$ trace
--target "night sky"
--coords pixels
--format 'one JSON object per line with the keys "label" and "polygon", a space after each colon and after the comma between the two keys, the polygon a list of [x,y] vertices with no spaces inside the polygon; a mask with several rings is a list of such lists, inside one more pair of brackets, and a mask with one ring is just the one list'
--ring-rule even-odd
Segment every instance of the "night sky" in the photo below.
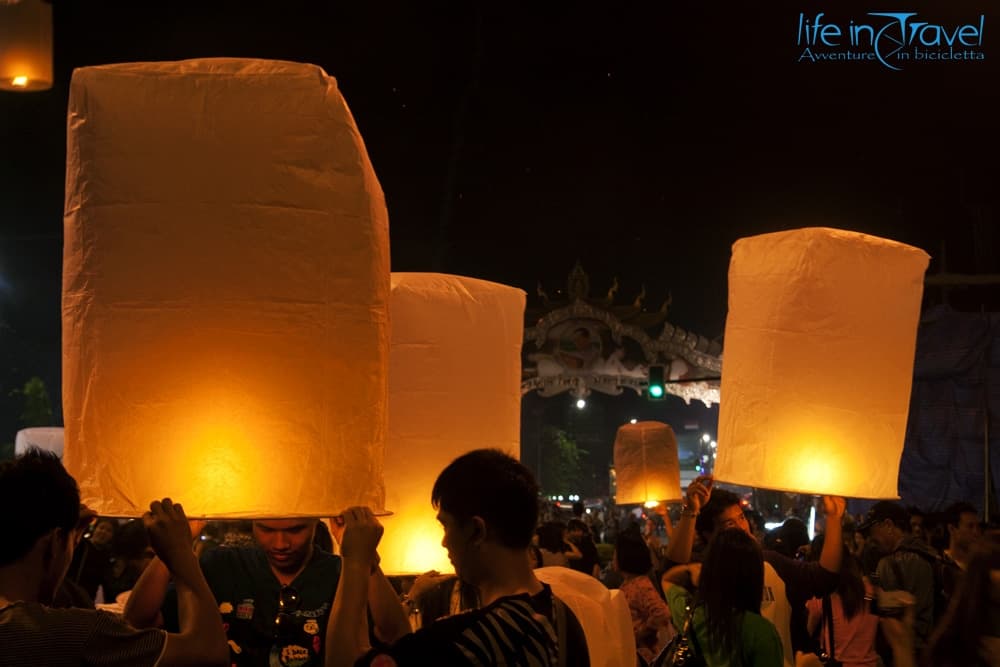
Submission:
{"label": "night sky", "polygon": [[[1000,273],[1000,234],[996,230],[1000,49],[1000,15],[982,2],[667,1],[615,3],[545,2],[176,2],[55,1],[55,87],[46,93],[0,93],[0,397],[3,434],[17,429],[6,394],[30,375],[41,375],[58,396],[60,277],[66,110],[70,72],[76,67],[117,62],[224,56],[271,58],[315,63],[335,77],[354,115],[385,193],[390,217],[393,271],[449,271],[525,288],[531,304],[539,280],[552,295],[578,259],[590,275],[593,293],[603,294],[617,275],[622,299],[632,300],[644,284],[653,310],[671,294],[670,322],[712,338],[722,336],[726,310],[726,273],[731,243],[744,235],[821,224],[871,233],[920,246],[934,256],[930,272]],[[803,47],[795,43],[800,12],[843,26],[868,20],[870,11],[914,11],[916,19],[951,27],[984,19],[983,61],[907,62],[899,72],[872,61],[796,62]],[[973,307],[985,298],[979,291],[958,305]]]}

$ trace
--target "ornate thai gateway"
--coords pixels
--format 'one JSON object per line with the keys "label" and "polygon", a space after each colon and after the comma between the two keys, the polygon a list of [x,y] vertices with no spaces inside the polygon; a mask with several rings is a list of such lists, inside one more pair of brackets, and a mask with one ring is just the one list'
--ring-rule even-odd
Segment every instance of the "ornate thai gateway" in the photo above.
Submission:
{"label": "ornate thai gateway", "polygon": [[687,401],[700,400],[708,407],[719,402],[719,379],[721,372],[721,344],[673,325],[667,321],[669,297],[653,312],[644,307],[645,287],[630,304],[615,304],[619,284],[615,279],[603,298],[590,298],[589,278],[578,262],[569,275],[565,291],[559,290],[555,299],[550,298],[540,283],[537,290],[539,303],[528,305],[526,320],[535,324],[526,328],[524,333],[522,395],[534,391],[546,397],[569,391],[575,398],[584,398],[593,391],[614,395],[621,394],[626,387],[641,395],[647,387],[650,366],[664,366],[666,379],[665,390]]}

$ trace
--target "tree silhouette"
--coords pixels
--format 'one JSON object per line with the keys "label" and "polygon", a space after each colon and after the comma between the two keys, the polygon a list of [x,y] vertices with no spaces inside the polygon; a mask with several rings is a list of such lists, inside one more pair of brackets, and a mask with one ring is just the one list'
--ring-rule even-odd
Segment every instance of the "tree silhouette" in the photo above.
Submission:
{"label": "tree silhouette", "polygon": [[542,435],[542,472],[540,484],[545,495],[568,495],[572,493],[579,493],[584,475],[584,462],[587,452],[579,447],[574,439],[564,431],[551,427],[546,427]]}

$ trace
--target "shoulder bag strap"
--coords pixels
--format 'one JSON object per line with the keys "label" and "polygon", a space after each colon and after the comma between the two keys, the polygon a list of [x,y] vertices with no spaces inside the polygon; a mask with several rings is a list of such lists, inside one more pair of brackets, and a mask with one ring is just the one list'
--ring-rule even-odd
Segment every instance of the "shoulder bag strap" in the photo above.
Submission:
{"label": "shoulder bag strap", "polygon": [[556,626],[558,654],[558,667],[566,667],[567,638],[566,633],[566,611],[564,603],[557,597],[553,594],[552,598],[554,619]]}
{"label": "shoulder bag strap", "polygon": [[831,597],[828,595],[823,597],[823,613],[826,618],[828,631],[828,654],[831,660],[835,660],[835,648],[834,629]]}
{"label": "shoulder bag strap", "polygon": [[695,611],[695,606],[692,604],[689,608],[685,621],[682,633],[688,637],[694,649],[696,654],[704,656],[698,641],[693,626],[693,618]]}

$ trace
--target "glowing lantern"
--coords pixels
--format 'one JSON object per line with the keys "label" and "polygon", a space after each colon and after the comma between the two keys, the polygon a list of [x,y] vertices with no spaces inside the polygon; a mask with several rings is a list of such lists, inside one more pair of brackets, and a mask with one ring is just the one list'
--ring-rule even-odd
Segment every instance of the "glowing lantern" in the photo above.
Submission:
{"label": "glowing lantern", "polygon": [[616,503],[621,504],[643,503],[652,506],[659,502],[679,500],[683,497],[680,486],[680,472],[677,441],[674,432],[667,424],[653,421],[644,421],[621,426],[618,430],[613,453],[616,478]]}
{"label": "glowing lantern", "polygon": [[53,81],[52,42],[52,3],[39,0],[0,0],[0,89],[11,91],[37,91],[51,89]]}
{"label": "glowing lantern", "polygon": [[864,234],[825,228],[809,228],[739,239],[734,245],[729,274],[729,310],[725,335],[716,478],[731,483],[789,491],[868,498],[894,498],[906,426],[923,281],[929,257],[920,249]]}
{"label": "glowing lantern", "polygon": [[85,501],[103,515],[136,515],[153,499],[168,495],[181,500],[190,516],[226,517],[329,516],[356,502],[383,507],[382,459],[387,422],[388,311],[389,283],[387,218],[382,193],[352,117],[333,80],[318,67],[293,63],[225,59],[102,66],[75,70],[70,91],[63,289],[63,364],[67,467],[78,478]]}
{"label": "glowing lantern", "polygon": [[455,458],[476,448],[491,447],[519,456],[521,357],[525,295],[522,290],[476,279],[441,274],[393,273],[390,304],[391,338],[389,396],[390,416],[385,461],[386,506],[395,513],[383,521],[386,530],[379,547],[382,569],[397,574],[452,570],[442,545],[442,530],[430,501],[432,486],[439,473]]}

